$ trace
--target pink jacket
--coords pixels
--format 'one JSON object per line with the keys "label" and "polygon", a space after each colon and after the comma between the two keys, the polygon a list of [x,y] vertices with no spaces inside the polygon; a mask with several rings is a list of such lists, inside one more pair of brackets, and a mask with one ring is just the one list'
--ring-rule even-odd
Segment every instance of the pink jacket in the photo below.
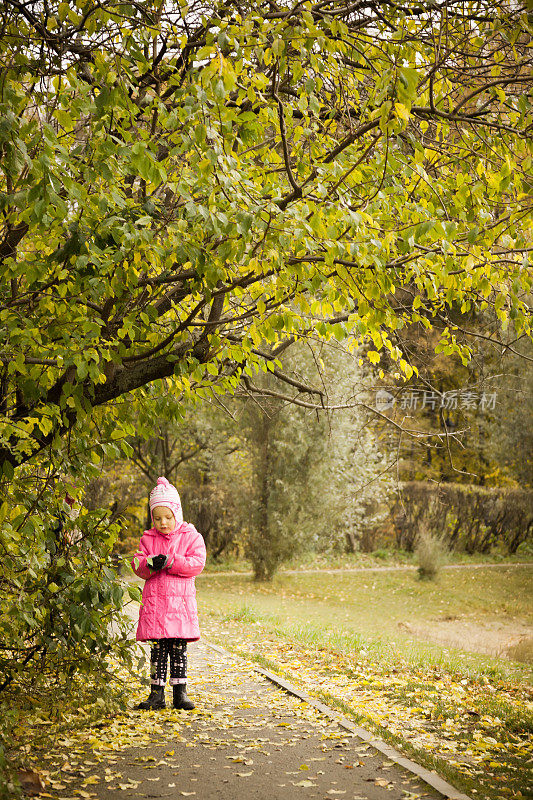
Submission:
{"label": "pink jacket", "polygon": [[[191,523],[182,522],[172,533],[165,535],[153,528],[145,531],[141,538],[139,548],[132,561],[132,568],[137,575],[145,580],[142,597],[136,639],[142,641],[164,638],[180,638],[191,641],[199,640],[200,636],[197,611],[195,583],[194,576],[200,574],[205,564],[206,552],[203,538]],[[170,558],[169,566],[157,572],[152,572],[147,565],[147,557],[159,554],[168,554]]]}

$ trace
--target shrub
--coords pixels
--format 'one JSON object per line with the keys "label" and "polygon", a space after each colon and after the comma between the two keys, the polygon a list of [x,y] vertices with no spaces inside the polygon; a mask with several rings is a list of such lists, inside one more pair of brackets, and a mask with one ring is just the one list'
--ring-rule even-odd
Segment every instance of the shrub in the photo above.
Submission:
{"label": "shrub", "polygon": [[[90,708],[97,715],[116,705],[115,676],[117,664],[132,668],[134,661],[134,643],[129,637],[130,620],[123,614],[122,607],[129,593],[117,578],[111,558],[113,544],[118,533],[118,524],[111,524],[106,510],[89,510],[80,501],[69,507],[77,488],[61,473],[54,479],[38,469],[20,467],[14,481],[0,480],[0,592],[2,608],[0,621],[0,798],[20,754],[20,740],[15,735],[19,718],[38,713],[55,722],[61,719],[67,704]],[[77,473],[80,484],[85,473]]]}
{"label": "shrub", "polygon": [[420,579],[433,580],[437,575],[445,560],[445,547],[441,539],[436,536],[423,527],[417,538],[416,549],[415,549],[418,565],[418,574]]}
{"label": "shrub", "polygon": [[414,551],[419,533],[424,527],[428,530],[438,530],[441,538],[450,550],[472,553],[489,553],[495,546],[510,554],[514,554],[521,545],[530,540],[533,529],[533,490],[516,488],[489,488],[459,484],[437,484],[421,482],[409,482],[401,485],[401,490],[391,513],[396,533],[396,546],[409,551]]}

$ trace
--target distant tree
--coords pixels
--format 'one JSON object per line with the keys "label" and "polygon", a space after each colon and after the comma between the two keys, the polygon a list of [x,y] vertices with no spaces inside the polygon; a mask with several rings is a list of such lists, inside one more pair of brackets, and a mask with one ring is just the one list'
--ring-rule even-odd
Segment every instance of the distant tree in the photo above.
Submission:
{"label": "distant tree", "polygon": [[325,443],[321,438],[325,435],[324,422],[311,417],[309,413],[282,400],[270,396],[248,401],[242,420],[253,471],[251,496],[247,514],[249,527],[248,552],[256,580],[270,580],[280,565],[298,551],[307,537],[313,536],[308,527],[309,517],[320,508],[312,498],[309,488],[313,469],[324,453]]}
{"label": "distant tree", "polygon": [[485,444],[487,455],[498,465],[502,472],[524,487],[533,488],[533,371],[530,366],[533,359],[533,349],[527,340],[516,348],[520,354],[509,356],[502,361],[501,376],[498,381],[498,409],[496,418],[490,429],[486,431]]}
{"label": "distant tree", "polygon": [[[511,330],[504,330],[493,312],[473,309],[459,321],[463,329],[469,329],[472,358],[465,364],[459,356],[435,353],[438,330],[428,332],[423,326],[413,325],[403,335],[402,350],[420,375],[404,383],[390,359],[384,362],[385,373],[382,381],[376,380],[390,397],[381,420],[383,434],[387,426],[384,419],[391,419],[397,424],[396,433],[390,428],[387,436],[399,454],[399,475],[402,480],[430,480],[494,486],[518,483],[527,486],[532,482],[531,441],[531,362],[533,358],[533,346],[527,336],[517,339]],[[456,335],[464,342],[466,334],[462,331]],[[404,435],[410,427],[415,435]]]}
{"label": "distant tree", "polygon": [[248,546],[256,580],[270,580],[282,562],[301,551],[365,549],[388,512],[392,483],[390,472],[394,459],[377,445],[373,432],[367,426],[370,416],[364,407],[368,402],[364,373],[358,363],[359,357],[343,350],[325,346],[314,352],[302,347],[292,349],[289,357],[290,371],[308,386],[317,385],[320,380],[329,400],[330,412],[317,414],[316,410],[296,405],[279,396],[280,387],[275,378],[267,377],[254,387],[254,396],[248,400],[240,420],[248,448],[253,471],[249,513],[251,525]]}
{"label": "distant tree", "polygon": [[220,407],[200,403],[189,406],[179,421],[155,423],[151,437],[135,437],[129,440],[133,450],[132,461],[144,479],[147,514],[146,525],[151,525],[147,496],[158,475],[164,475],[178,487],[181,495],[185,518],[197,526],[204,536],[210,557],[217,558],[239,538],[235,507],[238,503],[235,481],[240,482],[243,476],[232,460],[233,454],[242,450],[242,436],[231,417]]}
{"label": "distant tree", "polygon": [[333,541],[338,550],[342,535],[345,540],[345,549],[350,552],[370,552],[376,548],[382,537],[382,529],[389,513],[394,492],[396,453],[392,452],[385,442],[378,442],[374,430],[368,425],[370,416],[356,409],[350,413],[337,414],[333,422],[334,432],[328,463],[330,473],[332,509],[331,518]]}

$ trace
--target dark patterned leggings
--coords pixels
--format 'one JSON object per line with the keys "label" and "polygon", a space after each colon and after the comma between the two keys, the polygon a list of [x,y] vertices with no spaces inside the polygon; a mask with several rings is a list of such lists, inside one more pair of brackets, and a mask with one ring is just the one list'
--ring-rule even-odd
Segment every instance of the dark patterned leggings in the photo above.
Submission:
{"label": "dark patterned leggings", "polygon": [[167,663],[170,658],[170,685],[183,684],[187,682],[187,641],[182,639],[170,638],[165,638],[152,641],[151,648],[151,685],[164,686],[166,682],[167,672]]}

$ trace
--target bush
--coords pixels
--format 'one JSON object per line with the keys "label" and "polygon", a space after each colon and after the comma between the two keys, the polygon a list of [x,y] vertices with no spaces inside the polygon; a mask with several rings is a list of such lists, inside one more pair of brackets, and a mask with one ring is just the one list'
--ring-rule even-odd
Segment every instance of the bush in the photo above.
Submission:
{"label": "bush", "polygon": [[418,536],[415,551],[418,564],[418,574],[420,579],[433,580],[437,575],[445,560],[445,548],[441,540],[435,535],[430,533],[427,529],[423,529]]}
{"label": "bush", "polygon": [[111,558],[113,544],[118,532],[118,525],[110,524],[108,514],[102,510],[89,510],[79,501],[72,514],[70,503],[77,489],[62,476],[55,480],[35,469],[20,467],[15,481],[0,480],[0,593],[3,601],[0,619],[0,717],[4,724],[0,736],[0,788],[9,783],[11,764],[17,762],[19,740],[14,736],[19,718],[40,710],[49,720],[61,719],[66,704],[71,703],[76,707],[92,704],[97,711],[115,703],[115,689],[110,679],[119,663],[131,668],[134,662],[133,642],[129,637],[130,621],[123,615],[124,589],[113,568]]}
{"label": "bush", "polygon": [[490,488],[458,484],[438,484],[419,482],[409,482],[401,485],[401,490],[391,513],[396,533],[397,546],[411,552],[415,549],[419,532],[424,529],[437,531],[448,549],[458,552],[475,553],[489,553],[495,547],[509,554],[515,554],[519,547],[530,540],[533,529],[533,490],[528,489]]}

